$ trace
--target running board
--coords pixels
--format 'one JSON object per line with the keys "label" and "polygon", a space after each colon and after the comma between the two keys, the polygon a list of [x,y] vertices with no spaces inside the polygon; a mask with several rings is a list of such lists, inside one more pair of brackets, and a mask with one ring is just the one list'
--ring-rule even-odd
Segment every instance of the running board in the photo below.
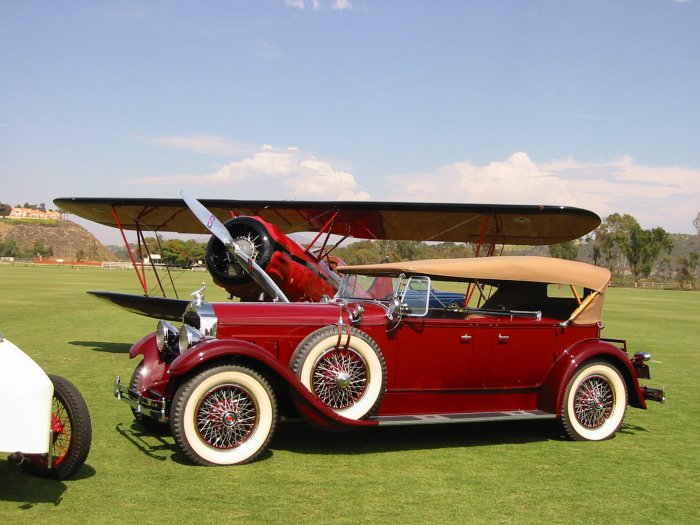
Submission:
{"label": "running board", "polygon": [[393,416],[376,416],[369,419],[379,422],[379,426],[388,426],[430,424],[462,423],[473,422],[503,421],[514,420],[555,419],[556,415],[552,413],[536,410],[531,411],[478,412],[474,413],[450,414],[409,415]]}

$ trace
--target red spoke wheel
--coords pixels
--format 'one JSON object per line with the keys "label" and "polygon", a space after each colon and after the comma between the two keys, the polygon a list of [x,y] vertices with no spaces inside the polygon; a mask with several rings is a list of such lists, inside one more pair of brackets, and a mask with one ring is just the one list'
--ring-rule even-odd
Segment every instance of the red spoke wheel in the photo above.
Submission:
{"label": "red spoke wheel", "polygon": [[62,480],[69,477],[79,470],[84,463],[90,450],[92,435],[91,418],[86,404],[82,396],[75,386],[67,380],[59,376],[49,375],[54,387],[54,392],[52,404],[51,435],[49,450],[48,454],[34,455],[29,455],[22,464],[27,471],[35,475]]}

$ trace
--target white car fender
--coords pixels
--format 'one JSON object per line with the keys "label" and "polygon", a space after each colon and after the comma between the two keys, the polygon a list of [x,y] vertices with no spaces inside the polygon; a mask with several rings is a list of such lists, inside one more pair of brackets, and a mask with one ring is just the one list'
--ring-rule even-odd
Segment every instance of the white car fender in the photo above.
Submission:
{"label": "white car fender", "polygon": [[9,453],[20,452],[27,454],[47,453],[49,449],[53,391],[53,385],[50,379],[40,366],[35,363],[28,355],[11,342],[0,336],[0,420],[2,424],[0,431],[0,451]]}

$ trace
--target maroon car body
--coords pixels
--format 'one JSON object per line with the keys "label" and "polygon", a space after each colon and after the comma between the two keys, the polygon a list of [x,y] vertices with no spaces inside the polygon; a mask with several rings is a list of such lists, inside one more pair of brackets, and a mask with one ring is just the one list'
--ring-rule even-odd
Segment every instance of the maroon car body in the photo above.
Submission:
{"label": "maroon car body", "polygon": [[[601,338],[602,307],[610,276],[607,270],[582,263],[535,257],[498,257],[415,262],[340,268],[344,276],[336,297],[322,302],[208,303],[199,298],[189,306],[180,329],[162,320],[155,333],[148,335],[131,347],[130,358],[143,357],[128,385],[116,379],[116,394],[130,403],[137,418],[149,430],[170,427],[178,445],[193,462],[209,466],[251,462],[266,448],[280,415],[298,416],[323,429],[340,430],[363,426],[467,422],[518,419],[559,419],[572,439],[599,440],[612,437],[621,426],[627,406],[645,409],[647,400],[664,401],[662,389],[640,386],[640,379],[649,379],[648,354],[628,355],[625,341]],[[435,307],[439,290],[463,291],[463,303]]]}

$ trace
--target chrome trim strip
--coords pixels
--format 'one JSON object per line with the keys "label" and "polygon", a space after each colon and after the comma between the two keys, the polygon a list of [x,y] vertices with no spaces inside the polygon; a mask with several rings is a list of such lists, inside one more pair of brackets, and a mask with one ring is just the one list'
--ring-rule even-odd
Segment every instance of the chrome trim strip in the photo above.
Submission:
{"label": "chrome trim strip", "polygon": [[416,415],[394,416],[378,416],[371,419],[378,421],[379,426],[391,426],[412,425],[435,424],[479,422],[534,419],[556,419],[556,414],[537,410],[529,411],[520,411],[496,412],[489,412],[454,414],[436,414]]}

